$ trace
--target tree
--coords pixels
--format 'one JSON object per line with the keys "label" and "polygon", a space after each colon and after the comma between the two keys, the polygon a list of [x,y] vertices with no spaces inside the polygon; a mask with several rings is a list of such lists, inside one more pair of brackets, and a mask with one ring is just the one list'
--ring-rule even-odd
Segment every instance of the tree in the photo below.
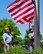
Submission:
{"label": "tree", "polygon": [[13,44],[17,45],[20,44],[21,46],[22,42],[22,38],[18,37],[15,37],[13,41]]}
{"label": "tree", "polygon": [[29,45],[29,37],[28,33],[29,35],[29,30],[26,30],[26,32],[24,40],[26,45]]}
{"label": "tree", "polygon": [[2,40],[2,36],[4,32],[5,27],[7,27],[11,30],[9,31],[12,32],[17,36],[20,36],[21,34],[19,29],[14,22],[10,19],[11,20],[6,19],[2,19],[1,21],[0,19],[0,43],[4,42]]}
{"label": "tree", "polygon": [[20,33],[19,29],[14,22],[10,19],[11,20],[6,19],[2,19],[1,21],[0,19],[0,36],[2,36],[4,32],[4,28],[7,27],[10,29],[10,32],[13,32],[15,35],[20,36],[21,33]]}
{"label": "tree", "polygon": [[[9,20],[7,19],[0,19],[0,50],[1,48],[0,52],[1,52],[5,51],[3,49],[3,41],[2,36],[4,32],[5,27],[7,27],[11,30],[9,31],[14,33],[16,37],[21,35],[19,28],[18,28],[14,22],[10,19]],[[19,38],[13,38],[17,40],[16,43],[20,42],[19,41]]]}
{"label": "tree", "polygon": [[42,39],[42,35],[41,32],[39,36],[41,42]]}

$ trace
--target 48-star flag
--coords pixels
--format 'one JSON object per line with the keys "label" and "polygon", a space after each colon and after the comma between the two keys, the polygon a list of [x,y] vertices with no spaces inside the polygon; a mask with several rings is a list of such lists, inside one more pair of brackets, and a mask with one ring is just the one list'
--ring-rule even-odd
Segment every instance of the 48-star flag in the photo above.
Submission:
{"label": "48-star flag", "polygon": [[21,24],[32,23],[32,21],[34,17],[35,6],[34,5],[32,1],[33,0],[23,0],[21,1],[22,0],[17,0],[13,2],[7,6],[7,9],[10,14],[12,17],[12,19],[13,17],[16,22],[17,23]]}

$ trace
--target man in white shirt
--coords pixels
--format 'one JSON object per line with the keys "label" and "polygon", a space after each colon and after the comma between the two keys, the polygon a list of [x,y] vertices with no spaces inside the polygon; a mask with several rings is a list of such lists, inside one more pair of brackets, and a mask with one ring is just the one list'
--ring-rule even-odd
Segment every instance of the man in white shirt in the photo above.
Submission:
{"label": "man in white shirt", "polygon": [[33,45],[34,41],[34,32],[32,28],[30,28],[29,31],[30,31],[29,35],[30,43],[30,50],[34,49],[34,43]]}

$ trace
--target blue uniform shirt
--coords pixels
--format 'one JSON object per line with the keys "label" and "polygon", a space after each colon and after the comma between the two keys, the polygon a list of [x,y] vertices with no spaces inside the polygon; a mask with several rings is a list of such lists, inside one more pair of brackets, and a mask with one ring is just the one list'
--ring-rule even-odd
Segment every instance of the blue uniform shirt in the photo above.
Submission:
{"label": "blue uniform shirt", "polygon": [[12,35],[9,33],[10,34],[4,33],[2,37],[4,37],[2,38],[6,40],[6,43],[8,43],[12,42]]}

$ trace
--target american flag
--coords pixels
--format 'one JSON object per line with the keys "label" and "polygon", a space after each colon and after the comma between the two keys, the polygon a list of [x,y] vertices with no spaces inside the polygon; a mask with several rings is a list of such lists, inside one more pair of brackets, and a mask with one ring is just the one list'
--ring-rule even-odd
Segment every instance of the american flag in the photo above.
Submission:
{"label": "american flag", "polygon": [[12,17],[12,19],[13,17],[16,22],[17,23],[22,24],[31,23],[34,17],[34,11],[35,7],[32,1],[33,0],[26,0],[20,1],[22,0],[17,0],[13,2],[7,6],[7,9],[10,14]]}

